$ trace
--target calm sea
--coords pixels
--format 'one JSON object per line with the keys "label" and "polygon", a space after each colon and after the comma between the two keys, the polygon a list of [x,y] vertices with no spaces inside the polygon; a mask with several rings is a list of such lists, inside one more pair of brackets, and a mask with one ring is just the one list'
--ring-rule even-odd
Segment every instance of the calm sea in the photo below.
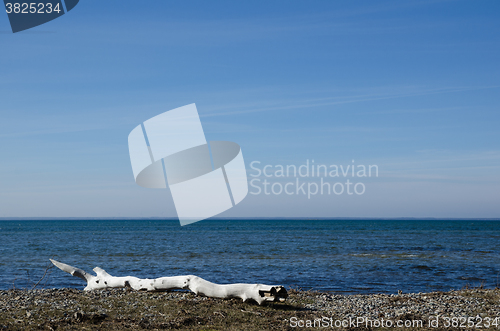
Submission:
{"label": "calm sea", "polygon": [[[175,220],[89,220],[45,221],[0,221],[0,289],[29,288],[42,277],[50,258],[91,271],[93,267],[100,266],[113,275],[131,275],[150,278],[188,274],[194,274],[217,283],[245,282],[284,285],[290,287],[347,293],[373,293],[422,292],[440,290],[460,289],[468,285],[492,288],[500,285],[500,221],[336,220],[207,220],[183,227]],[[86,282],[54,268],[40,284],[46,288],[61,287],[83,288]]]}

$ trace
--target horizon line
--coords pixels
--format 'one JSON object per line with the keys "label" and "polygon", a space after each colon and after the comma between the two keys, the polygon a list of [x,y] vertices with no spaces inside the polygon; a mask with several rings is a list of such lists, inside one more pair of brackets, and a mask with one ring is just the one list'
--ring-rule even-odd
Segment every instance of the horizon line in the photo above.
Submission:
{"label": "horizon line", "polygon": [[[311,221],[316,220],[407,220],[426,221],[430,220],[443,221],[500,221],[500,218],[486,217],[471,218],[471,217],[460,218],[448,217],[222,217],[220,218],[213,218],[207,219],[208,221],[247,220],[297,220]],[[101,220],[105,221],[110,220],[153,220],[180,221],[175,217],[0,217],[0,221],[9,221],[50,220],[54,221],[73,220]]]}

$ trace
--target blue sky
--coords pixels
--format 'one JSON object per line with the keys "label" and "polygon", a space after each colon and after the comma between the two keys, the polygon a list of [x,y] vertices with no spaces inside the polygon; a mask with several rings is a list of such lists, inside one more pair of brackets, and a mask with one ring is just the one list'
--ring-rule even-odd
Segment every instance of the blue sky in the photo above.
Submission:
{"label": "blue sky", "polygon": [[135,185],[128,155],[127,136],[136,125],[167,110],[196,102],[207,140],[231,140],[241,145],[247,168],[253,160],[266,164],[304,164],[308,159],[320,164],[377,164],[380,177],[366,179],[366,192],[360,196],[327,196],[249,195],[242,203],[219,216],[234,217],[500,217],[500,113],[500,3],[496,1],[314,1],[253,1],[246,3],[238,1],[168,1],[82,0],[71,12],[51,22],[13,35],[6,15],[0,15],[0,217],[176,217],[175,209],[168,191],[145,189]]}

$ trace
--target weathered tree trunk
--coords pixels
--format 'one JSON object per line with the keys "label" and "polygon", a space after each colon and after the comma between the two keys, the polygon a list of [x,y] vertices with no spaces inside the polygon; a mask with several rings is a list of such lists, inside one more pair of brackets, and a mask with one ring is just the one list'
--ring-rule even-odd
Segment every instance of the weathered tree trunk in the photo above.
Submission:
{"label": "weathered tree trunk", "polygon": [[88,291],[96,289],[117,288],[129,287],[135,290],[158,291],[163,291],[177,289],[188,289],[198,295],[216,298],[241,298],[244,302],[250,299],[256,301],[259,305],[266,301],[284,301],[287,296],[287,290],[282,286],[276,286],[257,284],[227,284],[221,285],[212,283],[194,275],[164,277],[153,279],[142,279],[130,276],[122,277],[115,277],[110,275],[104,270],[98,267],[94,268],[95,276],[88,273],[78,268],[50,259],[53,264],[60,269],[86,281],[87,285],[84,290]]}

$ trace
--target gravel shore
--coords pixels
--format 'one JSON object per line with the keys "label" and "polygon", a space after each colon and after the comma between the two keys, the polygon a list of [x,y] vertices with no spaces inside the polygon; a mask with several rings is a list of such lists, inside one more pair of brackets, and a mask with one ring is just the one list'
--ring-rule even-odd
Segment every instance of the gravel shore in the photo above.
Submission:
{"label": "gravel shore", "polygon": [[474,289],[457,291],[392,295],[382,294],[360,295],[339,295],[318,292],[290,291],[287,301],[283,303],[272,303],[261,306],[236,299],[223,300],[197,296],[188,292],[136,292],[126,289],[117,289],[87,292],[74,289],[45,289],[41,290],[18,290],[0,291],[0,330],[139,330],[148,329],[209,330],[295,330],[303,327],[308,330],[323,329],[395,329],[419,330],[484,329],[500,330],[500,289]]}

